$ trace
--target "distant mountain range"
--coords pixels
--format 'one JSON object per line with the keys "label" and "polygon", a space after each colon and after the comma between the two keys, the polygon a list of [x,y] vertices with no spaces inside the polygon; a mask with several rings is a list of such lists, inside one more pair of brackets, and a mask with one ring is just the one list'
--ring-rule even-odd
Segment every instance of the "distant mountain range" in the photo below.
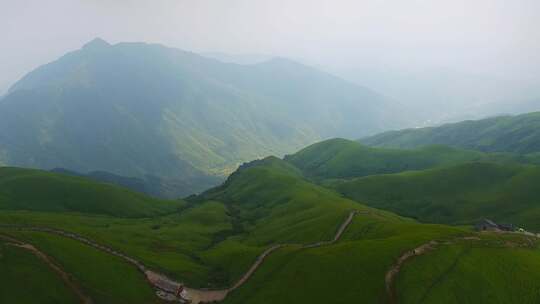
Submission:
{"label": "distant mountain range", "polygon": [[415,116],[418,120],[417,127],[460,121],[468,119],[479,119],[499,114],[513,115],[536,111],[540,111],[540,86],[537,80],[529,79],[516,79],[512,77],[506,78],[489,74],[473,73],[445,68],[409,69],[390,68],[376,63],[376,66],[354,67],[326,69],[346,79],[373,89],[386,95],[406,105],[413,110]]}
{"label": "distant mountain range", "polygon": [[274,56],[258,54],[232,54],[220,52],[203,52],[199,54],[205,57],[216,59],[216,60],[228,63],[232,63],[248,65],[261,63],[270,60],[274,58]]}
{"label": "distant mountain range", "polygon": [[242,162],[270,155],[284,155],[319,140],[332,137],[356,138],[406,125],[400,107],[377,93],[315,69],[286,59],[276,58],[259,64],[243,65],[222,62],[192,53],[153,44],[137,43],[122,43],[111,45],[97,38],[83,47],[33,71],[14,84],[0,101],[0,164],[44,169],[63,168],[78,172],[104,171],[127,177],[155,176],[165,180],[175,180],[180,194],[199,192],[234,170]]}

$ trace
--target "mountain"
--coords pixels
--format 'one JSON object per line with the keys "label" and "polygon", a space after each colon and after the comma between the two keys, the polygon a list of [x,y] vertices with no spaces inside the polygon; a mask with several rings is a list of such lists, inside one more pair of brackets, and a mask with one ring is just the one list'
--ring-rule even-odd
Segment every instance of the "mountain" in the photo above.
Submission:
{"label": "mountain", "polygon": [[466,121],[434,127],[385,132],[371,137],[362,138],[360,142],[367,145],[379,147],[406,148],[412,148],[427,145],[439,144],[488,152],[511,152],[523,154],[540,152],[540,111],[516,116],[503,116],[471,121]]}
{"label": "mountain", "polygon": [[476,151],[466,150],[439,145],[428,146],[409,150],[370,147],[354,141],[342,139],[330,139],[307,147],[292,155],[287,155],[284,159],[300,169],[307,176],[318,180],[340,178],[349,178],[381,174],[395,173],[413,170],[422,170],[437,167],[447,166],[467,162],[485,160],[507,162],[517,161],[519,158],[503,154],[491,155]]}
{"label": "mountain", "polygon": [[206,57],[215,59],[219,61],[229,63],[233,63],[247,65],[261,63],[272,59],[273,56],[258,54],[231,54],[219,52],[201,52],[200,55]]}
{"label": "mountain", "polygon": [[[0,164],[47,169],[62,168],[79,172],[104,171],[127,177],[143,177],[147,175],[189,183],[194,180],[211,180],[211,176],[223,177],[244,161],[272,154],[282,155],[318,140],[338,136],[355,138],[402,125],[399,107],[376,93],[315,69],[281,58],[253,65],[225,63],[192,53],[153,44],[137,43],[120,43],[113,45],[97,38],[85,46],[31,72],[11,87],[8,94],[0,101]],[[181,193],[200,191],[202,187],[195,188]]]}
{"label": "mountain", "polygon": [[[516,99],[506,100],[495,102],[488,103],[480,105],[472,106],[466,109],[467,113],[471,113],[473,117],[479,118],[483,118],[492,116],[513,115],[518,115],[527,113],[540,111],[540,97],[533,98],[529,97],[529,98]],[[536,94],[540,96],[540,93]],[[538,85],[535,87],[539,87]]]}
{"label": "mountain", "polygon": [[505,114],[519,114],[540,110],[538,99],[540,95],[540,87],[537,80],[526,77],[501,77],[490,74],[474,73],[444,68],[394,68],[376,63],[374,66],[352,67],[327,69],[331,72],[355,83],[366,86],[384,94],[410,107],[414,112],[419,122],[414,127],[419,127],[460,121],[468,119],[479,119],[491,116]]}

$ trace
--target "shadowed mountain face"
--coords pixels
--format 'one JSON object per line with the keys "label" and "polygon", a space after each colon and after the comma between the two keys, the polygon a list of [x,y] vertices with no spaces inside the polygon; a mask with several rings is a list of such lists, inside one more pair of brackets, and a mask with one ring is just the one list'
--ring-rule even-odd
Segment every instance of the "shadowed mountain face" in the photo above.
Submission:
{"label": "shadowed mountain face", "polygon": [[230,172],[241,162],[271,154],[281,155],[321,139],[336,136],[359,137],[402,125],[396,114],[399,109],[380,96],[373,92],[312,68],[284,59],[275,59],[255,65],[240,65],[220,62],[191,53],[158,45],[138,43],[123,43],[112,45],[97,38],[85,46],[31,72],[13,86],[0,102],[0,164],[49,169],[59,167],[82,172],[99,170],[121,175],[137,177],[151,175],[167,179],[194,180],[213,175],[222,176]]}
{"label": "shadowed mountain face", "polygon": [[186,197],[194,193],[198,193],[213,186],[222,181],[222,178],[218,177],[205,176],[195,177],[188,179],[164,179],[156,176],[148,175],[140,177],[127,177],[104,171],[93,171],[84,174],[60,168],[54,168],[50,172],[80,177],[84,177],[96,181],[124,187],[130,190],[146,194],[153,197],[170,199],[174,199]]}

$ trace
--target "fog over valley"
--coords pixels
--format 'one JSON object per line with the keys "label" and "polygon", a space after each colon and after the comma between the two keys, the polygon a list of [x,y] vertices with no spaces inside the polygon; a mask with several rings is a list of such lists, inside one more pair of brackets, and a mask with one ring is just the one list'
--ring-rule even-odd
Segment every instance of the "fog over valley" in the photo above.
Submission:
{"label": "fog over valley", "polygon": [[403,2],[381,1],[241,1],[201,1],[167,0],[150,2],[137,0],[106,1],[60,0],[46,2],[33,0],[15,1],[6,0],[1,5],[0,16],[3,51],[0,55],[0,91],[4,92],[27,72],[44,63],[49,62],[97,37],[112,43],[131,41],[156,43],[240,63],[251,63],[278,56],[292,59],[324,70],[379,92],[410,108],[407,114],[416,114],[417,125],[486,116],[507,112],[506,103],[532,103],[532,109],[538,109],[540,74],[540,38],[537,34],[539,3],[533,0],[426,1],[418,0]]}

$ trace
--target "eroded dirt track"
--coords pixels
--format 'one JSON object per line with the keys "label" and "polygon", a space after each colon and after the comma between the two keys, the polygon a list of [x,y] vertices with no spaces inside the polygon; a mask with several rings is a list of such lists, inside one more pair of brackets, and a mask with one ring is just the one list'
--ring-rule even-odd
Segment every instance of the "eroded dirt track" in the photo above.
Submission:
{"label": "eroded dirt track", "polygon": [[76,283],[72,280],[71,276],[55,263],[51,259],[49,256],[42,252],[32,245],[18,240],[14,238],[2,235],[0,235],[0,239],[2,239],[9,242],[9,245],[24,249],[29,251],[41,260],[58,275],[69,289],[73,291],[83,304],[92,304],[93,302],[89,296],[85,294],[81,287]]}
{"label": "eroded dirt track", "polygon": [[413,257],[421,255],[429,251],[434,249],[439,242],[433,240],[429,242],[421,245],[417,247],[412,250],[406,252],[400,256],[394,264],[387,272],[385,278],[386,291],[388,296],[388,302],[391,304],[397,303],[397,293],[395,287],[395,280],[401,269],[404,263]]}

